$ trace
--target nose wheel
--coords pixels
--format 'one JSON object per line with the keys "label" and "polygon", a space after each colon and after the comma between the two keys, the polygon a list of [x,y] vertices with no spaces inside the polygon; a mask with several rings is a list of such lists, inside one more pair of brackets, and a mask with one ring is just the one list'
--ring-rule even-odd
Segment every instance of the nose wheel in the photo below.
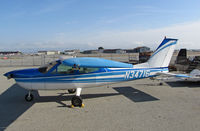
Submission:
{"label": "nose wheel", "polygon": [[25,100],[28,102],[32,101],[34,97],[30,92],[29,90],[29,93],[25,95]]}

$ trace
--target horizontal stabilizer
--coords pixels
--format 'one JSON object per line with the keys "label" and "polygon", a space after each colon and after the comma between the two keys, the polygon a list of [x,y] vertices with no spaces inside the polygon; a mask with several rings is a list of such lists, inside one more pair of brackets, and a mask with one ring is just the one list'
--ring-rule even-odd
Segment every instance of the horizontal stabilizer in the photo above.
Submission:
{"label": "horizontal stabilizer", "polygon": [[174,77],[185,78],[190,78],[191,76],[184,74],[179,74],[167,73],[163,72],[159,72],[155,74],[157,75],[170,77]]}
{"label": "horizontal stabilizer", "polygon": [[189,75],[185,74],[176,74],[170,73],[158,72],[160,73],[156,73],[156,75],[162,76],[166,76],[163,78],[157,78],[157,80],[163,80],[167,82],[199,82],[200,80],[200,76],[198,75],[192,76],[190,73]]}

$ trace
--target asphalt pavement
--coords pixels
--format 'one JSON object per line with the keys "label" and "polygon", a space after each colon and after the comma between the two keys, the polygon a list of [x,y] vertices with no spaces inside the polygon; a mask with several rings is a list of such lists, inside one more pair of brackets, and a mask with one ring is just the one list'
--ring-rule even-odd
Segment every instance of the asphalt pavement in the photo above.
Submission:
{"label": "asphalt pavement", "polygon": [[16,85],[14,80],[7,80],[3,75],[5,72],[16,69],[20,69],[24,67],[14,68],[16,67],[2,67],[0,70],[0,130],[6,130],[10,131],[23,130],[29,131],[40,130],[53,131],[57,130],[70,131],[200,131],[200,83],[164,83],[160,86],[160,81],[147,79],[133,81],[116,84],[107,87],[89,88],[83,89],[81,96],[86,107],[82,108],[70,108],[72,94],[69,94],[62,90],[52,91],[35,91],[34,96],[35,98],[33,102],[25,102],[24,97],[28,91]]}

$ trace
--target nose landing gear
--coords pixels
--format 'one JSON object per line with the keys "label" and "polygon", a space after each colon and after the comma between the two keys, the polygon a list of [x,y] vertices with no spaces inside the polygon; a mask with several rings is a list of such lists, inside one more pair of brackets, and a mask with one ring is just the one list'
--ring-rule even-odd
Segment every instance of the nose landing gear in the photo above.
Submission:
{"label": "nose landing gear", "polygon": [[27,102],[31,102],[34,98],[34,97],[31,93],[31,91],[29,91],[29,93],[25,95],[25,99]]}

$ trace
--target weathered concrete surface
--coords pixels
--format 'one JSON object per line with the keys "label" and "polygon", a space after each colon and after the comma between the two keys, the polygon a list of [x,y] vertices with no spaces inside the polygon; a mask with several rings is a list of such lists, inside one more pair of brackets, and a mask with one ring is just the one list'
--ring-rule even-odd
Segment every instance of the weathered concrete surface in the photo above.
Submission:
{"label": "weathered concrete surface", "polygon": [[67,94],[63,91],[41,91],[34,93],[35,97],[34,102],[28,103],[23,99],[27,91],[15,85],[13,80],[7,80],[1,75],[10,70],[17,69],[15,68],[0,68],[0,130],[7,130],[11,131],[22,130],[45,130],[49,131],[62,130],[69,131],[73,130],[98,131],[106,130],[127,131],[131,130],[138,131],[175,131],[186,131],[190,130],[195,131],[200,131],[200,84],[191,84],[185,83],[183,84],[171,83],[160,86],[158,81],[153,81],[148,79],[129,82],[112,85],[108,89],[107,87],[84,89],[82,92],[82,97],[84,100],[85,108],[69,108],[72,95]]}

